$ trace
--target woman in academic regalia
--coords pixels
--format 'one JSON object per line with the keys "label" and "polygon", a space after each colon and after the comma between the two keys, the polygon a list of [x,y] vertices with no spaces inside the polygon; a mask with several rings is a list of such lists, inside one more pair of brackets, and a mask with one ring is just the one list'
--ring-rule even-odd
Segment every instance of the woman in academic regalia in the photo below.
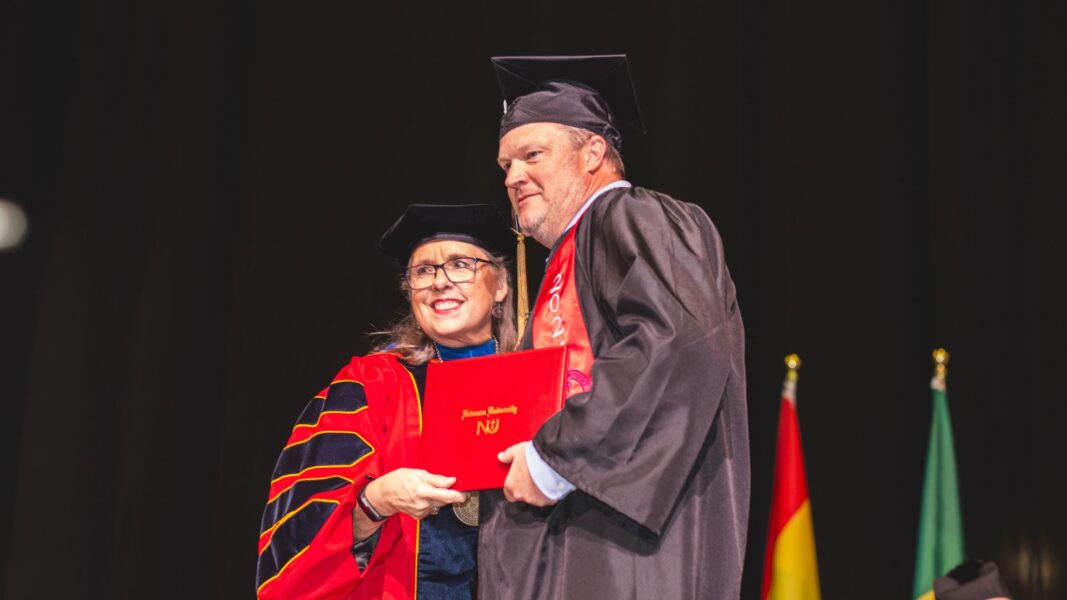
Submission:
{"label": "woman in academic regalia", "polygon": [[403,265],[402,289],[409,299],[410,313],[384,335],[389,339],[370,355],[354,358],[304,410],[278,460],[272,479],[259,541],[257,596],[264,598],[472,598],[476,597],[477,498],[449,489],[456,481],[446,473],[430,473],[416,468],[426,364],[430,359],[448,360],[486,355],[514,347],[516,339],[512,290],[505,264],[514,238],[496,209],[488,205],[412,205],[381,239],[379,249]]}

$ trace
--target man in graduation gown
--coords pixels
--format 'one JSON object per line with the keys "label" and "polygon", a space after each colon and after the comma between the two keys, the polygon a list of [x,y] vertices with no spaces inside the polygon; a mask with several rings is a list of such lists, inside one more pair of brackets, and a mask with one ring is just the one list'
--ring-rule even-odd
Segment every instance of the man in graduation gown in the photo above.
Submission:
{"label": "man in graduation gown", "polygon": [[503,490],[483,494],[479,551],[479,588],[482,599],[573,598],[738,599],[745,548],[750,486],[742,322],[718,233],[702,209],[654,191],[632,186],[624,180],[619,120],[638,128],[641,124],[624,57],[498,58],[493,61],[509,104],[501,123],[498,162],[505,172],[508,195],[524,232],[552,250],[522,344],[524,348],[567,345],[569,395],[563,410],[546,422],[530,443],[513,446],[500,456],[512,465]]}

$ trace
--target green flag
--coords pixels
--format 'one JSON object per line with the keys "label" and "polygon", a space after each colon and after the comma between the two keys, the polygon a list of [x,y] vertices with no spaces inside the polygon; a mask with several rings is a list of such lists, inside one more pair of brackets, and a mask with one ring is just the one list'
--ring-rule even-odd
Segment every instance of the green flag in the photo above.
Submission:
{"label": "green flag", "polygon": [[934,352],[938,366],[931,384],[933,409],[919,523],[916,565],[913,586],[913,598],[919,598],[931,592],[935,578],[944,574],[964,560],[964,543],[952,430],[945,385],[945,375],[948,353],[941,350]]}

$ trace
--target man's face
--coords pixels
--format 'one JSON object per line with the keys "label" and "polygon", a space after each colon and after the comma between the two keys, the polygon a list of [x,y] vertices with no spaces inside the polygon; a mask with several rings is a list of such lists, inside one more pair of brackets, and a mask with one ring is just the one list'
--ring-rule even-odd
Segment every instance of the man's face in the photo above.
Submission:
{"label": "man's face", "polygon": [[512,129],[499,142],[498,163],[506,174],[505,182],[510,200],[524,232],[546,246],[552,246],[586,198],[591,176],[584,168],[580,150],[575,148],[567,129],[555,123],[531,123]]}

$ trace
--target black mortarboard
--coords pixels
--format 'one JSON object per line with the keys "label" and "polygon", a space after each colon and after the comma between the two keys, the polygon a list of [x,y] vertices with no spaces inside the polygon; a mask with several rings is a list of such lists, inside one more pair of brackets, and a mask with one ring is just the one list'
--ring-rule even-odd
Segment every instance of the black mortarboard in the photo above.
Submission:
{"label": "black mortarboard", "polygon": [[553,122],[588,130],[603,136],[612,146],[621,151],[622,141],[619,126],[623,124],[644,134],[645,131],[630,72],[626,55],[578,56],[495,57],[491,58],[505,101],[505,113],[501,120],[500,137],[519,126],[537,122]]}
{"label": "black mortarboard", "polygon": [[1011,597],[1000,575],[995,563],[982,561],[974,559],[968,559],[950,571],[945,576],[936,578],[933,587],[936,600],[984,600],[997,597]]}
{"label": "black mortarboard", "polygon": [[515,253],[515,238],[496,206],[486,204],[448,205],[424,204],[411,204],[394,224],[384,233],[379,242],[379,249],[385,254],[405,264],[413,251],[421,244],[435,240],[453,240],[466,242],[479,246],[492,254],[513,257]]}

